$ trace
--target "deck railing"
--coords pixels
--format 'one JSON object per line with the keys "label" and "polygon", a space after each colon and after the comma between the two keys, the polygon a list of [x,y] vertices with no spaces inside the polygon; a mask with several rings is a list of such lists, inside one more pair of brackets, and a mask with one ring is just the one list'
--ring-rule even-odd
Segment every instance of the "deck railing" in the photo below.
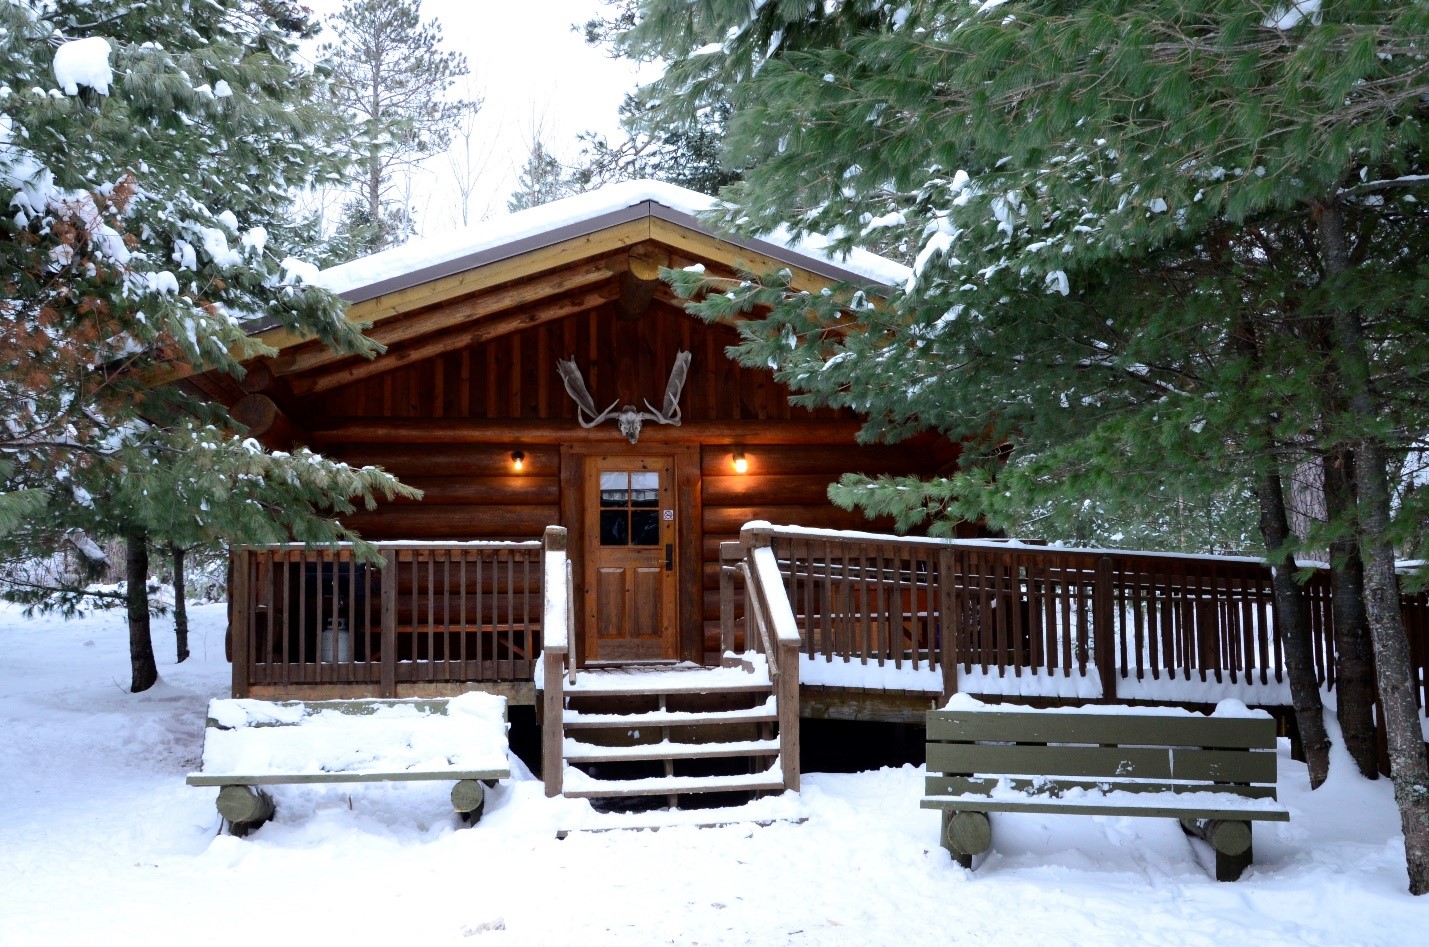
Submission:
{"label": "deck railing", "polygon": [[564,755],[562,743],[564,733],[565,687],[567,680],[574,682],[576,673],[571,644],[574,610],[567,531],[564,527],[550,526],[545,530],[542,563],[544,579],[543,613],[542,692],[542,777],[546,795],[552,798],[562,793]]}
{"label": "deck railing", "polygon": [[542,603],[541,542],[375,543],[381,564],[360,561],[351,545],[307,548],[297,545],[239,548],[234,551],[232,589],[233,692],[238,697],[272,685],[294,695],[306,686],[345,685],[386,697],[422,684],[529,683],[541,644]]}
{"label": "deck railing", "polygon": [[[761,542],[771,547],[799,634],[804,683],[886,690],[964,692],[1015,696],[1206,703],[1233,696],[1254,704],[1289,704],[1282,641],[1276,626],[1270,568],[1263,561],[1247,558],[1061,549],[1009,543],[884,536],[752,524],[743,535],[746,549]],[[1334,685],[1333,627],[1328,579],[1322,572],[1307,583],[1306,598],[1320,683]],[[1422,707],[1429,678],[1429,604],[1423,594],[1403,599]],[[738,601],[721,587],[721,618],[726,638],[740,630]]]}
{"label": "deck railing", "polygon": [[[785,789],[797,791],[800,786],[800,665],[799,656],[800,636],[790,604],[783,593],[778,562],[766,537],[761,534],[744,533],[740,542],[721,543],[722,654],[736,653],[739,648],[764,654],[777,703],[781,771]],[[739,618],[735,618],[736,600]]]}

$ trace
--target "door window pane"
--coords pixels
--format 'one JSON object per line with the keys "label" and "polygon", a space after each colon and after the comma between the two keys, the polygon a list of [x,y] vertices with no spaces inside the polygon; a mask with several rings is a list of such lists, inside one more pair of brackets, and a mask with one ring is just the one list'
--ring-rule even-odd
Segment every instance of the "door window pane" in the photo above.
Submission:
{"label": "door window pane", "polygon": [[629,544],[629,536],[628,511],[624,509],[601,509],[599,518],[600,530],[600,544],[604,546],[623,546]]}
{"label": "door window pane", "polygon": [[655,509],[636,509],[631,511],[631,545],[647,546],[658,545],[660,540],[660,532],[659,511]]}
{"label": "door window pane", "polygon": [[635,472],[630,475],[631,487],[631,505],[635,507],[653,507],[658,505],[659,497],[659,474],[655,472]]}
{"label": "door window pane", "polygon": [[624,472],[601,472],[600,477],[601,507],[623,507],[627,506],[630,494],[629,485],[630,474]]}

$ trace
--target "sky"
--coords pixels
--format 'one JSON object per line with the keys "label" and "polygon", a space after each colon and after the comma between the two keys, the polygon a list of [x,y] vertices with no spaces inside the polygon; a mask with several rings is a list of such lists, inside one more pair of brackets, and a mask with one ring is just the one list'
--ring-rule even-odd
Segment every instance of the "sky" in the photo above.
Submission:
{"label": "sky", "polygon": [[[613,137],[618,129],[617,110],[625,93],[653,76],[648,68],[641,74],[632,64],[612,59],[604,50],[587,46],[572,24],[582,23],[603,11],[603,0],[422,0],[423,19],[437,19],[443,27],[445,47],[466,55],[475,92],[485,103],[473,123],[470,148],[473,164],[482,170],[468,205],[469,222],[505,213],[507,201],[530,147],[534,129],[557,157],[570,162],[578,153],[577,135],[593,129]],[[441,156],[428,160],[412,181],[412,198],[420,234],[429,236],[461,226],[460,202],[449,158]],[[333,14],[342,8],[343,0],[304,0],[318,14]],[[457,155],[462,157],[465,149],[459,139]]]}

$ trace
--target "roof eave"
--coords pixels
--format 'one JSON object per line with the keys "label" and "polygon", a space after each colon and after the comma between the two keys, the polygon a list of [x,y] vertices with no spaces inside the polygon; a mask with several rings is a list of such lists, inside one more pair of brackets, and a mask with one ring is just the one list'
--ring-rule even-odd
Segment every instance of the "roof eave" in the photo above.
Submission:
{"label": "roof eave", "polygon": [[743,250],[781,261],[832,281],[877,286],[878,281],[835,264],[829,260],[762,239],[740,237],[714,231],[693,215],[676,210],[652,200],[645,200],[629,206],[475,252],[342,292],[341,297],[350,303],[357,303],[444,278],[571,240],[579,239],[612,227],[646,218],[653,218],[691,230]]}

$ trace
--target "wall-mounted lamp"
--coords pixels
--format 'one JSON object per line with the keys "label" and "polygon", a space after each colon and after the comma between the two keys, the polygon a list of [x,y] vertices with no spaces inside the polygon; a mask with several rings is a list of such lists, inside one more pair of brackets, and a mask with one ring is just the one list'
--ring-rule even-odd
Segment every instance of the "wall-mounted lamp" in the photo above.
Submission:
{"label": "wall-mounted lamp", "polygon": [[518,450],[511,453],[511,458],[514,470],[519,473],[524,469],[525,456],[524,452]]}
{"label": "wall-mounted lamp", "polygon": [[732,465],[735,472],[739,474],[745,474],[748,469],[748,462],[742,450],[735,450],[732,455]]}

